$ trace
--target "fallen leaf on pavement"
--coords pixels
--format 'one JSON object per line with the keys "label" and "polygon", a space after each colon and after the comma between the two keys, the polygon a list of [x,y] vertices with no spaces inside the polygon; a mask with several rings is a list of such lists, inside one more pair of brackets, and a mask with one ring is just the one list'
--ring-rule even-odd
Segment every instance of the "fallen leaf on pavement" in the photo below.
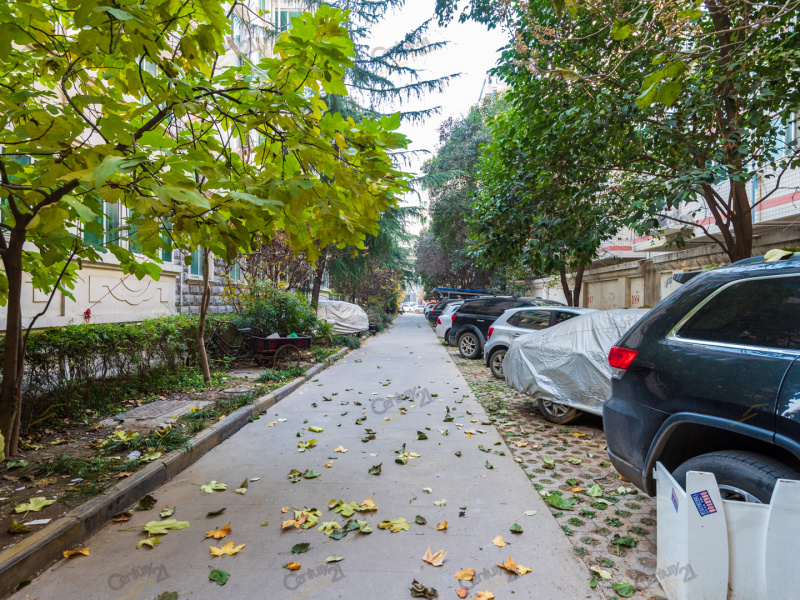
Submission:
{"label": "fallen leaf on pavement", "polygon": [[331,468],[333,464],[333,461],[330,461],[325,464],[326,469],[327,468]]}
{"label": "fallen leaf on pavement", "polygon": [[300,526],[300,522],[296,519],[289,519],[291,520],[286,520],[282,522],[281,527],[281,529],[288,527],[295,526],[293,527],[299,528]]}
{"label": "fallen leaf on pavement", "polygon": [[162,509],[159,514],[163,518],[171,517],[174,513],[176,509],[176,507],[172,507],[172,508],[167,507],[167,508]]}
{"label": "fallen leaf on pavement", "polygon": [[419,515],[418,514],[415,518],[415,523],[422,525],[423,525],[427,524],[427,520],[423,517]]}
{"label": "fallen leaf on pavement", "polygon": [[178,521],[173,518],[162,520],[163,521],[151,521],[142,526],[142,530],[146,532],[151,536],[167,534],[169,530],[180,530],[190,527],[189,521]]}
{"label": "fallen leaf on pavement", "polygon": [[338,562],[344,559],[344,556],[340,555],[330,555],[322,561],[316,561],[319,562],[324,562],[329,563]]}
{"label": "fallen leaf on pavement", "polygon": [[217,530],[206,531],[206,538],[222,539],[226,536],[231,533],[230,523],[225,526]]}
{"label": "fallen leaf on pavement", "polygon": [[378,525],[378,529],[390,529],[391,532],[394,533],[404,530],[410,530],[410,527],[405,518],[396,518],[398,519],[385,520]]}
{"label": "fallen leaf on pavement", "polygon": [[422,559],[422,560],[436,567],[442,566],[443,562],[446,555],[446,550],[441,550],[435,553],[436,554],[431,554],[430,545]]}
{"label": "fallen leaf on pavement", "polygon": [[472,600],[494,600],[496,596],[492,593],[488,591],[481,591],[477,593],[479,594]]}
{"label": "fallen leaf on pavement", "polygon": [[473,581],[474,576],[476,572],[474,569],[469,568],[458,572],[455,576],[458,580],[463,581]]}
{"label": "fallen leaf on pavement", "polygon": [[363,510],[367,510],[371,511],[373,510],[377,510],[376,504],[375,506],[372,496],[362,502],[360,506]]}
{"label": "fallen leaf on pavement", "polygon": [[571,436],[578,438],[582,437],[586,437],[586,434],[584,433],[576,433],[578,432],[570,434],[573,435]]}
{"label": "fallen leaf on pavement", "polygon": [[434,505],[439,506],[445,506],[446,504],[446,499],[439,499],[441,500],[434,501]]}
{"label": "fallen leaf on pavement", "polygon": [[341,445],[334,449],[335,454],[336,453],[345,453],[349,451],[343,447]]}
{"label": "fallen leaf on pavement", "polygon": [[381,473],[382,463],[372,467],[368,470],[368,474],[373,475],[380,475]]}
{"label": "fallen leaf on pavement", "polygon": [[209,576],[209,580],[214,581],[218,584],[222,586],[229,580],[230,574],[226,571],[218,569],[215,569],[210,572]]}
{"label": "fallen leaf on pavement", "polygon": [[515,442],[515,446],[522,448],[527,447],[529,444],[529,442]]}
{"label": "fallen leaf on pavement", "polygon": [[288,512],[290,508],[288,507],[283,507],[281,510],[282,513],[286,513]]}
{"label": "fallen leaf on pavement", "polygon": [[132,513],[128,511],[121,511],[113,516],[112,521],[117,522],[123,522],[127,521],[132,517]]}
{"label": "fallen leaf on pavement", "polygon": [[90,556],[90,549],[88,546],[87,548],[76,550],[67,550],[63,551],[64,558],[67,558],[78,555]]}
{"label": "fallen leaf on pavement", "polygon": [[266,426],[271,427],[275,426],[278,422],[279,421],[275,421],[271,422]]}
{"label": "fallen leaf on pavement", "polygon": [[492,541],[493,544],[498,547],[503,547],[507,545],[507,544],[502,537],[502,536],[498,535]]}
{"label": "fallen leaf on pavement", "polygon": [[207,493],[212,493],[215,491],[223,491],[227,489],[227,485],[223,483],[218,482],[213,480],[207,484],[201,485],[200,490]]}
{"label": "fallen leaf on pavement", "polygon": [[224,546],[217,548],[218,547],[209,546],[212,556],[215,557],[226,555],[233,555],[241,551],[247,544],[242,544],[236,547],[233,541],[228,541]]}
{"label": "fallen leaf on pavement", "polygon": [[306,552],[310,547],[310,543],[306,542],[305,543],[301,543],[294,545],[291,549],[292,554],[298,554]]}
{"label": "fallen leaf on pavement", "polygon": [[19,534],[28,533],[32,530],[26,523],[22,522],[17,522],[13,517],[10,526],[9,524],[8,533],[11,534]]}
{"label": "fallen leaf on pavement", "polygon": [[239,495],[244,495],[249,487],[249,483],[248,478],[245,478],[240,487],[234,490],[234,493],[241,494]]}
{"label": "fallen leaf on pavement", "polygon": [[49,500],[44,497],[36,497],[30,499],[28,503],[19,504],[15,508],[16,513],[28,512],[30,511],[37,512],[54,503],[54,500]]}
{"label": "fallen leaf on pavement", "polygon": [[529,573],[532,569],[517,564],[509,554],[508,563],[497,563],[497,565],[503,568],[512,573],[522,575]]}
{"label": "fallen leaf on pavement", "polygon": [[301,567],[301,565],[297,563],[293,562],[288,562],[283,568],[290,570],[299,570]]}
{"label": "fallen leaf on pavement", "polygon": [[141,540],[137,543],[137,549],[141,549],[143,546],[147,546],[152,549],[161,542],[161,538],[158,536],[152,537],[147,539]]}
{"label": "fallen leaf on pavement", "polygon": [[458,596],[458,597],[463,599],[467,597],[468,592],[468,588],[466,587],[461,587],[463,588],[456,589],[455,592]]}
{"label": "fallen leaf on pavement", "polygon": [[446,521],[443,522],[438,524],[437,526],[437,530],[444,531],[447,529],[448,522]]}
{"label": "fallen leaf on pavement", "polygon": [[425,598],[429,600],[438,597],[438,593],[435,588],[429,587],[424,586],[414,579],[411,586],[410,591],[412,597],[421,598]]}
{"label": "fallen leaf on pavement", "polygon": [[217,516],[223,513],[226,509],[226,507],[223,507],[223,508],[213,511],[206,513],[206,516]]}
{"label": "fallen leaf on pavement", "polygon": [[590,571],[591,571],[598,575],[601,579],[605,580],[609,580],[613,577],[609,571],[603,569],[596,565],[590,566]]}
{"label": "fallen leaf on pavement", "polygon": [[518,534],[523,533],[523,530],[521,526],[515,523],[509,528],[512,533]]}
{"label": "fallen leaf on pavement", "polygon": [[342,529],[342,526],[335,521],[330,521],[328,522],[324,522],[318,527],[318,531],[323,531],[326,535],[330,535],[335,529]]}
{"label": "fallen leaf on pavement", "polygon": [[142,498],[139,502],[137,506],[137,510],[144,511],[151,510],[155,505],[158,501],[152,495],[148,494]]}

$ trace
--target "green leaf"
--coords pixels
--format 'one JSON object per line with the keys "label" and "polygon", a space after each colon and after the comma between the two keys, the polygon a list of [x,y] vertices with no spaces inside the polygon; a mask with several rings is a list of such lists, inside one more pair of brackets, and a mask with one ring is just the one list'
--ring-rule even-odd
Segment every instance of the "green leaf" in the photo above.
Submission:
{"label": "green leaf", "polygon": [[141,549],[143,546],[147,546],[153,549],[161,542],[161,538],[158,536],[154,536],[156,537],[151,537],[147,539],[141,540],[137,543],[137,549]]}
{"label": "green leaf", "polygon": [[382,521],[378,526],[379,529],[389,529],[393,533],[405,530],[410,530],[410,525],[407,523],[405,518],[396,518]]}
{"label": "green leaf", "polygon": [[303,474],[303,478],[310,479],[316,478],[321,476],[321,473],[313,470],[306,470]]}
{"label": "green leaf", "polygon": [[429,438],[428,437],[425,433],[421,431],[417,431],[417,440],[426,440]]}
{"label": "green leaf", "polygon": [[292,483],[296,483],[299,482],[303,475],[303,473],[296,469],[291,469],[287,476]]}
{"label": "green leaf", "polygon": [[637,106],[641,109],[649,107],[655,100],[656,95],[657,91],[656,88],[657,84],[653,83],[643,92],[636,99]]}
{"label": "green leaf", "polygon": [[171,508],[168,507],[163,509],[160,512],[160,517],[165,518],[172,516],[176,509],[175,507]]}
{"label": "green leaf", "polygon": [[14,461],[9,461],[6,465],[7,469],[21,468],[26,467],[29,465],[28,461],[22,460],[12,460]]}
{"label": "green leaf", "polygon": [[368,470],[368,474],[377,476],[381,474],[382,464],[382,463],[372,467]]}
{"label": "green leaf", "polygon": [[586,490],[587,495],[594,498],[598,498],[602,496],[603,492],[602,488],[596,483],[595,483]]}
{"label": "green leaf", "polygon": [[621,597],[626,598],[632,597],[635,593],[635,587],[631,584],[627,582],[613,582],[612,585],[613,588]]}
{"label": "green leaf", "polygon": [[420,515],[416,515],[415,519],[415,523],[419,524],[420,525],[425,525],[427,524],[427,520],[423,517]]}
{"label": "green leaf", "polygon": [[511,532],[516,534],[523,533],[523,531],[522,527],[518,524],[515,523],[509,528]]}
{"label": "green leaf", "polygon": [[668,107],[672,105],[679,96],[682,88],[679,82],[674,81],[670,81],[661,84],[658,89],[654,102],[660,102]]}
{"label": "green leaf", "polygon": [[493,465],[488,462],[488,459],[485,463],[485,467],[488,469],[494,469]]}
{"label": "green leaf", "polygon": [[623,20],[619,19],[615,19],[614,23],[612,26],[611,35],[612,39],[619,41],[623,40],[629,37],[633,30],[631,26]]}
{"label": "green leaf", "polygon": [[559,72],[562,78],[567,81],[576,81],[580,79],[580,77],[575,71],[567,69],[561,69]]}
{"label": "green leaf", "polygon": [[207,484],[201,485],[200,490],[207,493],[212,493],[215,491],[223,491],[227,489],[227,485],[223,483],[212,480]]}
{"label": "green leaf", "polygon": [[216,582],[217,584],[221,586],[226,584],[230,576],[229,572],[219,569],[215,569],[210,572],[209,576],[209,580]]}
{"label": "green leaf", "polygon": [[55,502],[54,500],[49,500],[45,497],[35,497],[30,499],[27,503],[20,504],[15,507],[15,513],[31,512],[38,512]]}
{"label": "green leaf", "polygon": [[557,494],[551,493],[544,496],[545,501],[555,507],[562,510],[573,510],[573,503],[569,500]]}
{"label": "green leaf", "polygon": [[173,518],[162,520],[163,521],[151,521],[142,526],[142,530],[146,532],[150,535],[162,535],[166,534],[171,530],[181,530],[190,527],[190,523],[187,521],[178,521]]}
{"label": "green leaf", "polygon": [[344,559],[344,556],[340,555],[331,555],[327,557],[322,561],[317,561],[320,562],[324,562],[329,563],[338,562]]}
{"label": "green leaf", "polygon": [[292,554],[298,554],[303,553],[308,551],[310,547],[310,543],[306,542],[305,543],[301,543],[294,545],[291,549]]}
{"label": "green leaf", "polygon": [[324,432],[324,429],[320,427],[315,426],[311,426],[307,428],[309,429],[308,430],[313,432],[318,433]]}

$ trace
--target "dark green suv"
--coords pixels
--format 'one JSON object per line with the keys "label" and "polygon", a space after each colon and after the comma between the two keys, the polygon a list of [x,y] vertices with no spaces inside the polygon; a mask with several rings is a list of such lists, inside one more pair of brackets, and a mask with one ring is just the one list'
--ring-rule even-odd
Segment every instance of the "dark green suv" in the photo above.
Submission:
{"label": "dark green suv", "polygon": [[745,260],[725,268],[675,277],[688,282],[649,312],[612,349],[608,357],[613,371],[611,396],[604,405],[603,413],[609,456],[619,472],[650,496],[656,492],[652,473],[657,460],[663,463],[683,486],[688,470],[714,472],[725,498],[768,503],[777,478],[800,479],[800,261],[800,252],[777,262],[766,262],[763,257]]}

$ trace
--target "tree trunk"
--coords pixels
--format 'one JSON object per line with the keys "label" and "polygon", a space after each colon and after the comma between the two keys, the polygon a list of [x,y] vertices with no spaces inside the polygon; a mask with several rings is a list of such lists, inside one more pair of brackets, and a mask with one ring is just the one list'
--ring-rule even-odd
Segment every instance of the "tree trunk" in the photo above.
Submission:
{"label": "tree trunk", "polygon": [[200,315],[198,326],[197,337],[198,351],[203,374],[204,382],[209,383],[211,379],[210,368],[205,346],[204,337],[204,330],[206,317],[210,300],[211,291],[210,282],[210,271],[209,260],[210,250],[206,247],[202,252],[203,260],[202,270],[203,278],[203,291],[201,296]]}
{"label": "tree trunk", "polygon": [[311,306],[312,309],[316,310],[318,306],[320,291],[327,260],[327,247],[321,251],[316,264],[314,275],[314,281],[312,289]]}
{"label": "tree trunk", "polygon": [[5,441],[5,450],[6,458],[15,455],[18,450],[19,428],[21,413],[21,403],[22,373],[24,369],[24,357],[22,353],[21,291],[22,285],[22,253],[24,238],[19,240],[12,231],[8,247],[2,254],[3,264],[8,281],[8,298],[3,371],[2,394],[0,398],[0,430]]}
{"label": "tree trunk", "polygon": [[568,306],[574,306],[572,293],[570,289],[569,284],[567,279],[566,268],[562,266],[560,269],[560,278],[563,292],[565,296],[566,300]]}
{"label": "tree trunk", "polygon": [[734,245],[729,254],[732,262],[736,262],[751,257],[753,248],[753,236],[752,209],[747,194],[745,185],[737,181],[731,181],[731,189],[733,209],[731,219],[735,238]]}

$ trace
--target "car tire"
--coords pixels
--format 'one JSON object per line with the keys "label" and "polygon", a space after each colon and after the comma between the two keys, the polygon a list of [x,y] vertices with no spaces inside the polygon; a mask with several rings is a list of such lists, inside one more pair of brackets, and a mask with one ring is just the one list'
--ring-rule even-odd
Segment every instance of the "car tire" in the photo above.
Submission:
{"label": "car tire", "polygon": [[447,343],[448,343],[449,336],[450,332],[450,329],[447,329],[444,334],[443,337],[444,342]]}
{"label": "car tire", "polygon": [[538,401],[538,407],[543,417],[547,420],[555,424],[564,424],[574,420],[582,414],[579,410],[565,405],[556,403],[539,398]]}
{"label": "car tire", "polygon": [[479,337],[473,332],[469,331],[459,335],[457,345],[461,356],[467,359],[473,360],[479,358],[481,353],[481,347]]}
{"label": "car tire", "polygon": [[492,352],[488,361],[490,370],[495,377],[499,379],[505,379],[503,368],[503,363],[506,352],[505,348]]}
{"label": "car tire", "polygon": [[675,479],[685,490],[686,476],[689,471],[701,471],[710,472],[715,475],[723,499],[769,504],[777,479],[800,479],[800,473],[776,459],[749,452],[737,451],[720,451],[705,454],[695,457],[681,464],[672,474]]}

